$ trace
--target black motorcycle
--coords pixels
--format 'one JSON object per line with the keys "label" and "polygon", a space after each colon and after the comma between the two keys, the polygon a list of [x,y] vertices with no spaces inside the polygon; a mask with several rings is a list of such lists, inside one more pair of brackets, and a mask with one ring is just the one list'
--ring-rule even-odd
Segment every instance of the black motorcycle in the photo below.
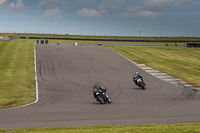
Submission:
{"label": "black motorcycle", "polygon": [[107,103],[111,103],[111,99],[109,97],[106,92],[106,89],[102,87],[97,84],[95,84],[93,88],[93,91],[94,97],[96,100],[97,101],[98,101],[102,104]]}
{"label": "black motorcycle", "polygon": [[140,77],[138,78],[134,77],[134,80],[135,84],[143,89],[146,89],[144,81],[144,78]]}

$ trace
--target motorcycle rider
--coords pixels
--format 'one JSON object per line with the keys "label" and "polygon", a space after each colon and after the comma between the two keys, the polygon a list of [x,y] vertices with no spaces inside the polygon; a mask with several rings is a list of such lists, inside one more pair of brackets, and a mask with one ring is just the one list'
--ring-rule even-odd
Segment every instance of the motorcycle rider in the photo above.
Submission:
{"label": "motorcycle rider", "polygon": [[134,75],[133,80],[137,86],[138,84],[139,79],[143,79],[143,78],[140,74],[139,76],[139,72],[135,72],[135,77]]}
{"label": "motorcycle rider", "polygon": [[101,91],[106,93],[106,89],[102,87],[98,86],[100,85],[95,84],[93,88],[94,99],[95,98],[96,98],[95,92],[96,93],[97,91]]}

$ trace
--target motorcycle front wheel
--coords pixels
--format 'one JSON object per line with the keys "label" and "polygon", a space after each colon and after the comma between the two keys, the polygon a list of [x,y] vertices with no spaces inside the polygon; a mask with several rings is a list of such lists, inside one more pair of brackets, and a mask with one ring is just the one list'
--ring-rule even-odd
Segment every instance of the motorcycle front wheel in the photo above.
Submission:
{"label": "motorcycle front wheel", "polygon": [[140,85],[142,89],[145,89],[145,87],[144,83],[140,83],[142,84]]}
{"label": "motorcycle front wheel", "polygon": [[110,98],[108,98],[108,103],[111,103],[112,102]]}
{"label": "motorcycle front wheel", "polygon": [[99,94],[97,97],[97,98],[100,103],[103,104],[105,103],[103,99]]}

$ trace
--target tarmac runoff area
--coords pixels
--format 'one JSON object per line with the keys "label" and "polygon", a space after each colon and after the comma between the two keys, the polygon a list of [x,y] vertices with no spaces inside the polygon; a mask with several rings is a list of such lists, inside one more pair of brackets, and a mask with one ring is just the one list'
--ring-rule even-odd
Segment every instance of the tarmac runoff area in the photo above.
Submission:
{"label": "tarmac runoff area", "polygon": [[[56,45],[46,45],[36,44],[37,74],[39,93],[38,102],[28,106],[11,109],[4,109],[0,110],[0,129],[21,128],[59,127],[79,126],[98,125],[132,125],[155,124],[188,123],[200,123],[200,96],[197,92],[187,88],[173,84],[157,77],[115,52],[104,47],[88,46]],[[112,100],[112,104],[101,104],[96,101],[93,96],[92,89],[93,85],[98,82],[106,88],[108,93]],[[143,90],[134,85],[132,79],[133,75],[137,70],[144,77],[147,89]]]}

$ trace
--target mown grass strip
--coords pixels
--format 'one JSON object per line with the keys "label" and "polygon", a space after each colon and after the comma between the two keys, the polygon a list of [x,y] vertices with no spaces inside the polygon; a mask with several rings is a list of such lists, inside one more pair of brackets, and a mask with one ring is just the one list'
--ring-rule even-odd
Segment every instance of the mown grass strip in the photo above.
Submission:
{"label": "mown grass strip", "polygon": [[38,128],[32,129],[34,128],[28,129],[16,129],[4,130],[0,130],[1,133],[195,133],[200,132],[200,124],[170,124],[166,125],[143,125],[125,126],[93,126],[77,127],[73,127],[55,128]]}
{"label": "mown grass strip", "polygon": [[7,42],[0,42],[0,108],[3,108],[14,107],[26,104],[34,101],[35,99],[35,83],[34,74],[35,76],[34,69],[34,49],[33,40],[11,40]]}
{"label": "mown grass strip", "polygon": [[130,59],[137,62],[141,64],[145,64],[153,68],[169,74],[173,76],[184,80],[188,82],[193,83],[197,85],[200,85],[200,83],[198,79],[200,79],[200,49],[198,48],[175,47],[150,47],[142,46],[144,47],[134,46],[104,46],[106,47],[116,51],[124,55]]}

